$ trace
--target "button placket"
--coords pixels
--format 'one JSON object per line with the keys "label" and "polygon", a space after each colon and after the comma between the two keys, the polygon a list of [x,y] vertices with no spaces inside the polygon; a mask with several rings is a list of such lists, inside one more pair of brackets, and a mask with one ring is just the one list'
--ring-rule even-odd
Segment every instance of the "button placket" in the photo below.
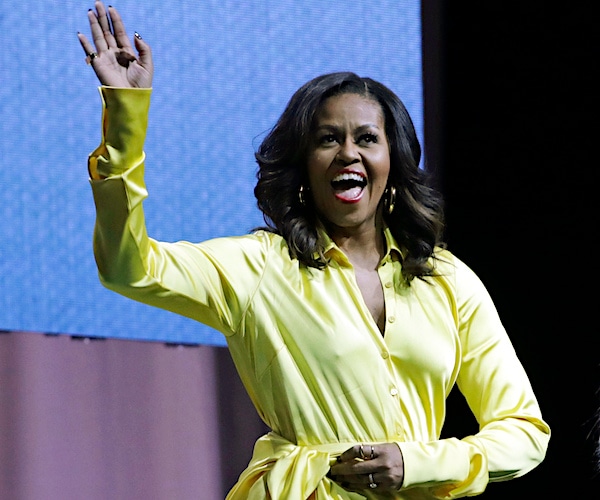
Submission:
{"label": "button placket", "polygon": [[394,266],[390,255],[387,255],[378,268],[378,272],[382,286],[385,305],[386,324],[393,324],[396,320],[395,314],[394,287]]}

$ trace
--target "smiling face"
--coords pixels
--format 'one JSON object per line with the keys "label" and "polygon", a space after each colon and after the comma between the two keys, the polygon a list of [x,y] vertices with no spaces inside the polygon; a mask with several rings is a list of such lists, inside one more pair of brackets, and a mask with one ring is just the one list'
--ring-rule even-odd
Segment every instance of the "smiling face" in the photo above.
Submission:
{"label": "smiling face", "polygon": [[390,152],[385,130],[385,123],[383,111],[379,103],[372,99],[352,93],[346,93],[333,96],[325,100],[316,114],[307,160],[307,172],[313,200],[317,211],[334,233],[348,234],[357,230],[374,229],[380,201],[386,186],[390,168]]}

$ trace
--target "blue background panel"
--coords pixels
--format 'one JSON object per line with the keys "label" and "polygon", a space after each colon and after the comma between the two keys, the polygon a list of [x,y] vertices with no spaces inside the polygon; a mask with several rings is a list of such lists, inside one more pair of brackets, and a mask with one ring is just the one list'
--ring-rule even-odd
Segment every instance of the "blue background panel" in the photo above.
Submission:
{"label": "blue background panel", "polygon": [[[266,131],[273,125],[294,91],[308,80],[324,72],[348,70],[377,79],[394,90],[407,105],[423,144],[423,124],[420,1],[325,2],[321,0],[201,1],[142,2],[123,0],[111,3],[119,9],[130,35],[137,30],[154,49],[155,75],[146,152],[147,185],[151,195],[145,204],[149,233],[158,239],[199,241],[216,236],[243,234],[263,222],[253,196],[256,168],[253,153]],[[92,251],[94,208],[86,170],[87,155],[99,144],[101,107],[94,70],[87,66],[76,35],[79,30],[89,36],[86,12],[94,3],[66,0],[49,9],[47,2],[23,1],[0,7],[0,191],[0,329],[165,342],[224,345],[221,334],[188,319],[135,302],[104,289],[99,283]]]}

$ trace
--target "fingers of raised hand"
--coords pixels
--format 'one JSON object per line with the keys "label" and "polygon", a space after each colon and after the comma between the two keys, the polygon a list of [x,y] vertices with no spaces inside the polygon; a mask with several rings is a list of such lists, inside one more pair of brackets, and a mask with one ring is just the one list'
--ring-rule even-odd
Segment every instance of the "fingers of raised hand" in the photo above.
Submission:
{"label": "fingers of raised hand", "polygon": [[[112,26],[111,21],[108,10],[104,6],[104,4],[100,1],[95,1],[97,24],[100,29],[101,30],[97,30],[98,35],[102,37],[106,43],[109,48],[117,48],[117,43],[113,34]],[[95,41],[97,39],[94,37]]]}
{"label": "fingers of raised hand", "polygon": [[98,19],[96,12],[95,13],[91,8],[88,12],[88,17],[92,39],[95,46],[98,51],[102,52],[108,50],[108,45],[105,39],[103,31]]}
{"label": "fingers of raised hand", "polygon": [[110,6],[110,18],[112,26],[112,33],[116,42],[117,47],[125,49],[129,52],[133,54],[133,50],[129,39],[123,22],[118,11]]}
{"label": "fingers of raised hand", "polygon": [[91,65],[91,62],[97,55],[93,46],[86,37],[82,33],[78,33],[78,38],[83,49],[86,55],[86,62]]}
{"label": "fingers of raised hand", "polygon": [[79,34],[79,38],[82,46],[87,56],[86,60],[89,64],[97,57],[109,52],[114,52],[117,62],[124,66],[131,62],[136,60],[137,58],[129,40],[122,20],[117,10],[112,7],[106,8],[102,1],[97,0],[95,3],[95,12],[92,8],[88,10],[88,18],[93,42],[93,46],[84,35]]}

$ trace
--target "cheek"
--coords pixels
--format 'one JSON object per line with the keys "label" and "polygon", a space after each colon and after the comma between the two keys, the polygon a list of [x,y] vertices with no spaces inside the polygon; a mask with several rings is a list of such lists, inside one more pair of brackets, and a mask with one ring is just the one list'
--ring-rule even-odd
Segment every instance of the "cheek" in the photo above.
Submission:
{"label": "cheek", "polygon": [[382,177],[374,186],[374,191],[373,189],[375,199],[381,199],[387,185],[387,178]]}
{"label": "cheek", "polygon": [[316,149],[312,151],[307,155],[307,161],[310,163],[317,164],[321,163],[325,161],[327,157],[327,152],[319,149]]}
{"label": "cheek", "polygon": [[314,155],[310,155],[307,157],[306,164],[306,173],[309,180],[310,181],[312,181],[316,171],[317,157]]}
{"label": "cheek", "polygon": [[373,158],[373,163],[377,177],[377,182],[378,186],[382,181],[386,186],[390,171],[390,159],[389,154],[387,152],[380,154],[377,158]]}
{"label": "cheek", "polygon": [[330,163],[329,157],[326,153],[320,152],[312,152],[307,157],[306,166],[309,177],[314,176],[320,175],[326,171]]}

